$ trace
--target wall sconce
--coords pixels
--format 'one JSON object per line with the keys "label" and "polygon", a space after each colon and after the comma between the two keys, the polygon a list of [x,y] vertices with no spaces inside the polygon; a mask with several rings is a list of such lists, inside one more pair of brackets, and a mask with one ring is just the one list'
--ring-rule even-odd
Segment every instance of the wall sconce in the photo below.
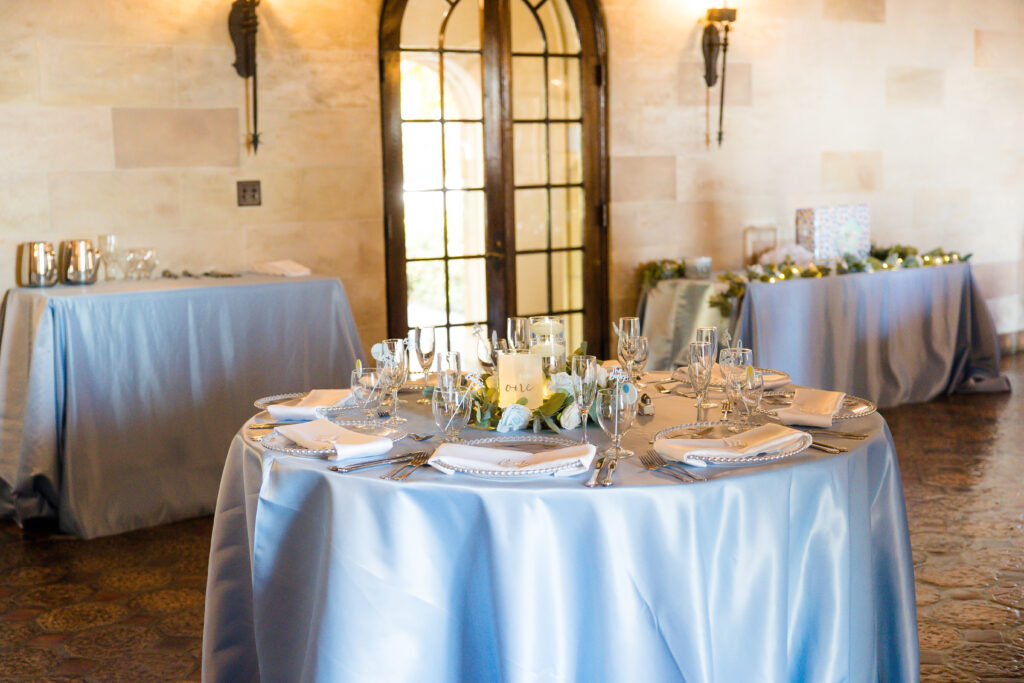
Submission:
{"label": "wall sconce", "polygon": [[[235,51],[235,61],[233,65],[239,76],[246,80],[247,126],[249,121],[248,115],[251,111],[251,131],[247,136],[247,147],[251,147],[253,154],[257,152],[260,139],[258,127],[256,50],[256,36],[258,25],[256,10],[260,0],[233,0],[228,19],[228,29]],[[251,100],[251,109],[250,105],[248,80],[251,76],[252,81]]]}
{"label": "wall sconce", "polygon": [[[722,63],[719,118],[718,127],[717,145],[721,146],[723,138],[723,119],[726,73],[726,59],[730,24],[736,20],[737,9],[724,7],[719,9],[708,9],[706,16],[706,25],[703,33],[702,44],[705,66],[705,72],[704,77],[708,90],[706,98],[706,117],[710,117],[710,90],[718,81],[717,64],[719,51],[721,51]],[[710,146],[710,138],[709,121],[706,120],[706,146]]]}

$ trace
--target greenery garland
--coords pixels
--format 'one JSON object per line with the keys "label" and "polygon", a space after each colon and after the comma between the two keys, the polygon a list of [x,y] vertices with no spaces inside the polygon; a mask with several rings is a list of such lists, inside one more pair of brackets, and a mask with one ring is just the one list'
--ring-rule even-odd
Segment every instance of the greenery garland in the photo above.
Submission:
{"label": "greenery garland", "polygon": [[[921,255],[916,247],[898,244],[887,247],[872,245],[869,255],[862,260],[850,253],[839,259],[814,262],[802,267],[787,259],[781,263],[748,266],[743,273],[727,271],[718,275],[717,279],[727,284],[727,288],[709,297],[709,304],[720,311],[722,316],[728,318],[744,295],[749,282],[775,282],[800,278],[818,278],[834,274],[863,273],[910,268],[935,266],[968,261],[972,254],[963,255],[955,251],[948,251],[938,247]],[[662,260],[641,264],[641,276],[644,289],[652,287],[660,280],[677,278],[685,276],[685,267],[682,261]]]}

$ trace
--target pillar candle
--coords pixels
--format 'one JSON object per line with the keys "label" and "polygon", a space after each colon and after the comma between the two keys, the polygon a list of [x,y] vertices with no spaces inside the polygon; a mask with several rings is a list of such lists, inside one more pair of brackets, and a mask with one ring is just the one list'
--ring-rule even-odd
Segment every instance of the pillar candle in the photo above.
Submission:
{"label": "pillar candle", "polygon": [[499,406],[503,408],[518,401],[522,397],[527,397],[526,407],[532,410],[540,406],[543,401],[543,394],[545,383],[541,356],[530,353],[502,353],[498,358]]}

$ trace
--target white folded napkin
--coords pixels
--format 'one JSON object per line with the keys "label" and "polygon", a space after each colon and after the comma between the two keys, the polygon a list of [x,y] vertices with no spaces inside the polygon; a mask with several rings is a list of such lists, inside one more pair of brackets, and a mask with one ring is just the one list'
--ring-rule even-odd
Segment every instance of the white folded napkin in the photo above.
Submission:
{"label": "white folded napkin", "polygon": [[588,470],[596,452],[595,446],[588,444],[583,444],[531,453],[517,450],[471,446],[455,443],[446,443],[438,447],[427,463],[445,474],[451,474],[459,469],[516,473],[527,475],[534,471],[541,471],[563,466],[553,476],[571,476]]}
{"label": "white folded napkin", "polygon": [[307,276],[311,274],[311,269],[292,260],[283,260],[255,263],[252,265],[253,271],[260,274],[293,277]]}
{"label": "white folded napkin", "polygon": [[304,421],[316,419],[320,416],[316,413],[316,407],[332,407],[353,404],[354,400],[349,389],[320,389],[311,391],[295,404],[269,404],[266,409],[275,420],[284,421]]}
{"label": "white folded napkin", "polygon": [[815,389],[803,387],[797,387],[794,392],[793,400],[790,406],[777,410],[776,414],[779,420],[788,425],[802,425],[820,427],[831,427],[835,415],[841,407],[845,398],[845,393]]}
{"label": "white folded napkin", "polygon": [[391,449],[393,442],[385,437],[368,435],[346,429],[323,418],[308,422],[277,427],[277,432],[304,448],[315,450],[334,448],[335,454],[331,459],[349,460],[367,456],[382,455]]}
{"label": "white folded napkin", "polygon": [[715,439],[660,439],[654,443],[654,450],[667,459],[679,461],[698,466],[705,466],[709,464],[705,458],[710,457],[728,459],[749,457],[774,452],[789,446],[795,446],[803,439],[809,444],[813,438],[804,432],[780,425],[767,424],[730,437]]}

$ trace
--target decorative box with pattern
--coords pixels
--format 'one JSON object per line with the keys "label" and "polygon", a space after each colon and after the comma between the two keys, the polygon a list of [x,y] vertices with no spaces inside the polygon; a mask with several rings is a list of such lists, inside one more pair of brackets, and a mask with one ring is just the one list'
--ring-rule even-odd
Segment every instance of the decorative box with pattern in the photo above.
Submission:
{"label": "decorative box with pattern", "polygon": [[870,250],[870,213],[867,205],[854,205],[800,209],[796,210],[796,243],[812,251],[817,260],[837,259],[851,253],[861,260],[868,255]]}

